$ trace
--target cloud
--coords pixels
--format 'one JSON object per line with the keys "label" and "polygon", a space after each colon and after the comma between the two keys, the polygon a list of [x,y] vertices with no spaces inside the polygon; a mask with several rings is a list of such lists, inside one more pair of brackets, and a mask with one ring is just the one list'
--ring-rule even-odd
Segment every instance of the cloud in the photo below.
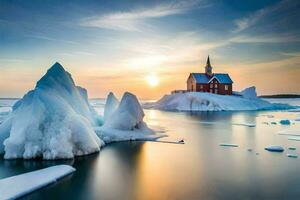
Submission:
{"label": "cloud", "polygon": [[[167,4],[163,4],[157,5],[153,7],[147,8],[142,8],[125,12],[117,12],[111,13],[104,15],[87,18],[83,19],[80,23],[81,26],[102,28],[107,29],[117,30],[134,31],[140,31],[143,26],[145,26],[145,20],[148,19],[159,18],[174,15],[182,14],[191,9],[200,8],[201,4],[200,5],[201,0],[191,0],[189,1],[181,1]],[[206,5],[201,5],[204,6],[208,6]]]}
{"label": "cloud", "polygon": [[33,35],[26,35],[26,37],[37,39],[45,40],[55,42],[60,42],[70,44],[78,44],[78,43],[73,41],[61,39],[54,38],[41,35],[37,35],[31,34]]}
{"label": "cloud", "polygon": [[282,0],[270,6],[258,10],[251,14],[246,17],[241,18],[234,21],[234,23],[236,27],[232,32],[234,33],[238,33],[248,29],[255,26],[262,25],[266,28],[266,26],[276,26],[278,25],[282,27],[280,28],[284,28],[285,24],[280,23],[284,20],[288,22],[291,21],[297,20],[299,17],[299,12],[297,8],[299,5],[299,1],[287,0]]}

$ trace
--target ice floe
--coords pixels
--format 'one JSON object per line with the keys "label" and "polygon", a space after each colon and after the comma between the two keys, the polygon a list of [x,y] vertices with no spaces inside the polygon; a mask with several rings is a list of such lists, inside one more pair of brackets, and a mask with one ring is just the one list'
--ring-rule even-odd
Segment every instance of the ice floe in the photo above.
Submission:
{"label": "ice floe", "polygon": [[75,170],[74,168],[68,165],[58,165],[34,171],[18,175],[2,179],[0,179],[0,199],[16,199],[21,197],[32,192],[48,185],[55,182],[64,177],[74,172]]}
{"label": "ice floe", "polygon": [[284,148],[282,146],[273,145],[265,147],[265,150],[273,152],[283,152],[284,150]]}

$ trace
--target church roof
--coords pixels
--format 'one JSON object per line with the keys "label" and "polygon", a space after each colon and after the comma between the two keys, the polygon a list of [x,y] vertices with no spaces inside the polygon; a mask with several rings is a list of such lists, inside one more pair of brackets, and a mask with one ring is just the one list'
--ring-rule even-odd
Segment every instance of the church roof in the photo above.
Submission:
{"label": "church roof", "polygon": [[202,73],[191,73],[192,77],[193,76],[196,81],[196,83],[206,83],[206,84],[210,82],[210,81],[215,78],[220,82],[218,83],[228,84],[232,84],[233,82],[228,74],[219,73],[215,73],[211,76],[206,75],[208,74]]}

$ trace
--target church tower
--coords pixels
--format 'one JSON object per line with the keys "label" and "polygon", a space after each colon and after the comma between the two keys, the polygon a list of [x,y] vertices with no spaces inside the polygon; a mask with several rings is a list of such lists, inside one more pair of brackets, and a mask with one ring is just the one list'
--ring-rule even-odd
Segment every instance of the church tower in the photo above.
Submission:
{"label": "church tower", "polygon": [[210,63],[210,59],[208,55],[207,62],[205,68],[205,73],[210,76],[212,76],[212,67]]}

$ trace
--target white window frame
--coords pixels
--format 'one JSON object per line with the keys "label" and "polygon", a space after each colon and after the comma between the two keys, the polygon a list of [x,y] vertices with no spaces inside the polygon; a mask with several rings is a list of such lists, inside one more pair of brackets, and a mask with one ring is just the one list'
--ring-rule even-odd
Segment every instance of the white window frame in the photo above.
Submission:
{"label": "white window frame", "polygon": [[229,90],[229,86],[228,85],[224,85],[224,88],[227,92]]}

